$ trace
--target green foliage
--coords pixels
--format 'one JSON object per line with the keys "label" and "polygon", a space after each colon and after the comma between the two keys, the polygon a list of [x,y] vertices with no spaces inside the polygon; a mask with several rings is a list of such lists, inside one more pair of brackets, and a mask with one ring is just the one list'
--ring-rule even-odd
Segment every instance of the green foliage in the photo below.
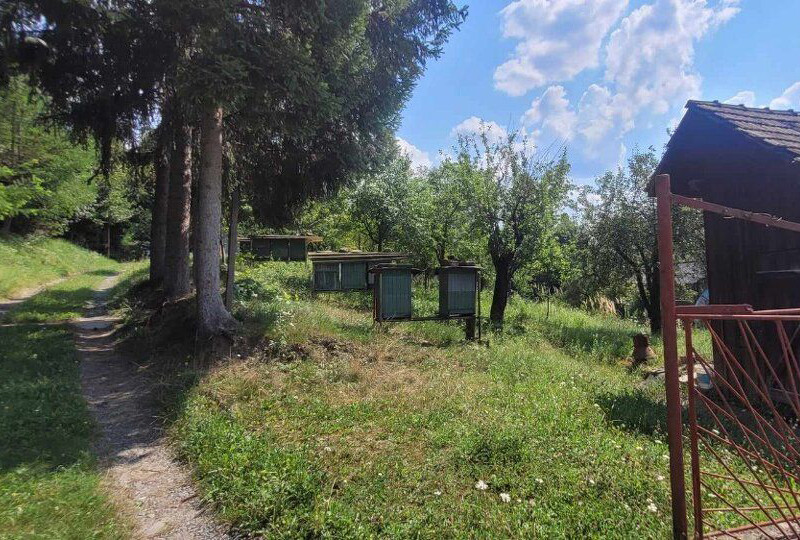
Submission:
{"label": "green foliage", "polygon": [[[580,198],[581,226],[579,237],[580,252],[577,261],[580,266],[579,281],[587,296],[599,291],[613,298],[622,297],[631,282],[635,283],[637,300],[650,320],[652,330],[657,331],[660,327],[659,284],[657,238],[657,222],[654,199],[648,195],[647,187],[658,160],[655,150],[651,148],[643,151],[636,150],[629,160],[627,169],[620,169],[615,173],[609,172],[598,179],[596,188],[586,188]],[[688,263],[702,272],[705,266],[702,215],[698,212],[684,207],[673,209],[673,226],[676,260]]]}
{"label": "green foliage", "polygon": [[0,238],[0,297],[13,297],[15,293],[28,288],[33,288],[72,274],[82,273],[112,263],[100,255],[60,239],[53,239],[39,236],[25,238],[19,237]]}
{"label": "green foliage", "polygon": [[20,78],[14,78],[7,87],[0,89],[0,191],[0,220],[21,221],[20,225],[54,234],[62,233],[71,221],[91,206],[97,195],[97,186],[88,180],[93,176],[95,157],[93,149],[75,145],[70,139],[70,134],[62,129],[42,125],[42,117],[48,106],[47,100],[29,86]]}

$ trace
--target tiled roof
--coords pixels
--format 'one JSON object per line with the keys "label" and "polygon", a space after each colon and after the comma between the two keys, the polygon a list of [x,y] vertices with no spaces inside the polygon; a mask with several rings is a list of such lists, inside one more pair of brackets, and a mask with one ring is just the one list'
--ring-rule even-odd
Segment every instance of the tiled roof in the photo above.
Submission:
{"label": "tiled roof", "polygon": [[794,160],[800,162],[800,113],[790,110],[772,110],[768,108],[750,108],[739,105],[731,105],[714,102],[696,101],[692,100],[687,103],[687,109],[693,109],[711,114],[716,118],[731,125],[737,130],[774,148],[788,152]]}

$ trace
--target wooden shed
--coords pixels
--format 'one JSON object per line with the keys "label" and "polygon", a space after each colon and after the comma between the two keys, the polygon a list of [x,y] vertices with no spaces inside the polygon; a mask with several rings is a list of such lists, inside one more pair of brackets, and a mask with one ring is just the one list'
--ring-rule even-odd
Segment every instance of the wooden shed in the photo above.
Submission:
{"label": "wooden shed", "polygon": [[309,254],[312,265],[312,287],[314,291],[366,290],[374,283],[374,274],[368,273],[370,269],[379,264],[402,261],[408,258],[408,254],[391,252],[362,252],[358,251],[338,252],[328,251]]}
{"label": "wooden shed", "polygon": [[252,253],[257,259],[270,259],[280,261],[305,261],[307,257],[309,244],[321,242],[322,237],[311,235],[263,235],[239,239],[240,250],[245,253]]}
{"label": "wooden shed", "polygon": [[[656,174],[670,174],[673,193],[755,213],[766,213],[800,223],[800,114],[793,111],[762,109],[712,102],[690,101],[684,116],[669,142]],[[800,307],[800,233],[766,227],[740,219],[729,219],[717,213],[705,212],[704,218],[709,296],[710,304],[749,304],[756,310]],[[739,358],[747,356],[735,322],[728,321],[721,323],[722,338]],[[758,330],[762,343],[767,342],[767,352],[773,358],[780,355],[778,341],[769,335],[775,328],[762,324]]]}

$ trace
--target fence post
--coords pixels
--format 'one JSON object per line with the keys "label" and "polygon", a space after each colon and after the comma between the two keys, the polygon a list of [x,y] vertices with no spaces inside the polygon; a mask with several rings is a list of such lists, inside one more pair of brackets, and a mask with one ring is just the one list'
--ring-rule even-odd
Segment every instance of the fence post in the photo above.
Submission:
{"label": "fence post", "polygon": [[686,540],[688,533],[682,435],[682,415],[678,363],[677,338],[677,325],[675,304],[674,256],[672,222],[672,198],[669,175],[657,175],[655,179],[655,192],[657,200],[658,235],[661,320],[665,370],[665,380],[667,404],[667,418],[673,526],[673,538]]}

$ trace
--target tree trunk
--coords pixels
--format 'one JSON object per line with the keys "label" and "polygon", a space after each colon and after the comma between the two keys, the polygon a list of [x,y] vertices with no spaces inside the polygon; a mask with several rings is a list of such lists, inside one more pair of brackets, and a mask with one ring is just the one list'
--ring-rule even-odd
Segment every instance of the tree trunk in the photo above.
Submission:
{"label": "tree trunk", "polygon": [[220,291],[220,264],[218,247],[221,223],[222,193],[222,111],[220,107],[212,106],[203,111],[201,130],[201,162],[199,176],[197,199],[197,222],[195,223],[196,249],[194,256],[197,296],[198,334],[203,338],[209,338],[230,333],[235,327],[235,320],[225,308]]}
{"label": "tree trunk", "polygon": [[235,270],[236,258],[238,250],[238,218],[240,203],[240,188],[237,186],[233,191],[231,200],[229,222],[228,249],[228,259],[226,280],[225,301],[225,307],[231,311],[235,295]]}
{"label": "tree trunk", "polygon": [[490,312],[490,319],[494,327],[500,328],[503,326],[504,316],[509,294],[510,284],[510,263],[504,259],[495,259],[494,264],[496,273],[493,297]]}
{"label": "tree trunk", "polygon": [[106,257],[111,258],[111,227],[112,227],[111,223],[107,223],[105,227],[106,245]]}
{"label": "tree trunk", "polygon": [[3,225],[3,234],[6,235],[10,235],[11,233],[12,219],[11,215],[4,220]]}
{"label": "tree trunk", "polygon": [[163,282],[165,271],[166,241],[167,235],[167,219],[170,178],[169,157],[168,157],[170,137],[168,135],[166,122],[162,120],[158,137],[154,160],[155,180],[155,197],[152,211],[150,257],[150,283],[157,286]]}
{"label": "tree trunk", "polygon": [[192,128],[177,120],[174,132],[174,145],[170,161],[170,172],[165,253],[164,291],[166,300],[173,300],[186,296],[191,290],[189,257],[190,249],[191,203],[192,164],[191,151],[191,142]]}

